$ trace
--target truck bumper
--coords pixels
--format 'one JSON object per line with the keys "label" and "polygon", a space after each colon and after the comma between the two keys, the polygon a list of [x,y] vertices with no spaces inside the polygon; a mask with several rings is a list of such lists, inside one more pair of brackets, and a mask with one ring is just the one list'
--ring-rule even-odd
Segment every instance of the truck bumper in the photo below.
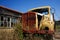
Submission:
{"label": "truck bumper", "polygon": [[24,33],[30,33],[35,34],[33,33],[42,34],[54,34],[54,31],[48,30],[23,30]]}
{"label": "truck bumper", "polygon": [[48,30],[40,30],[36,33],[41,34],[54,34],[54,31]]}

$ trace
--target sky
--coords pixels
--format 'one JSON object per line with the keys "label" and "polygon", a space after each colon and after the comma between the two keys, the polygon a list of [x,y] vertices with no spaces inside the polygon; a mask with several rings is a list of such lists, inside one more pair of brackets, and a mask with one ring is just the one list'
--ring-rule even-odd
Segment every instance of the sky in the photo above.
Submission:
{"label": "sky", "polygon": [[50,6],[55,9],[55,14],[54,12],[55,16],[55,20],[60,20],[60,0],[0,0],[0,6],[6,6],[4,7],[9,8],[20,12],[24,12],[24,13],[28,11],[30,9],[43,6]]}

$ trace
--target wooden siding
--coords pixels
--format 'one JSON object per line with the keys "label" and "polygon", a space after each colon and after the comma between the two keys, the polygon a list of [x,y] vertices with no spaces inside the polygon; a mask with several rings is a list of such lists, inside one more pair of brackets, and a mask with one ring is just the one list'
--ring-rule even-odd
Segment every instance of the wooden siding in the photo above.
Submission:
{"label": "wooden siding", "polygon": [[[10,9],[4,8],[4,7],[0,7],[0,17],[3,16],[3,23],[4,23],[4,20],[7,20],[6,22],[7,22],[7,25],[10,25],[10,26],[13,25],[14,26],[17,22],[20,22],[21,21],[21,15],[23,14],[18,12]],[[14,25],[12,24],[12,20],[13,22],[15,21],[16,18],[16,21],[17,21],[16,23],[14,23]],[[11,22],[10,21],[8,22],[8,18],[9,18],[9,20],[11,20]],[[0,24],[2,20],[0,19],[1,21],[0,21]],[[15,20],[13,21],[13,19]],[[8,23],[9,23],[9,24]]]}
{"label": "wooden siding", "polygon": [[11,16],[18,17],[22,16],[18,13],[12,12],[8,10],[0,8],[0,14]]}

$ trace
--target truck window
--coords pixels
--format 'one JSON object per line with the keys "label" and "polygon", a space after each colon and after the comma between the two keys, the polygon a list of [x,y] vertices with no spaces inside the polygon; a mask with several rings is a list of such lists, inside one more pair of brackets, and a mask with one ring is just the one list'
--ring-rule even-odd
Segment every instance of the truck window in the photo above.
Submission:
{"label": "truck window", "polygon": [[31,10],[33,12],[37,12],[42,14],[47,15],[49,11],[48,12],[48,8],[43,8],[39,9]]}

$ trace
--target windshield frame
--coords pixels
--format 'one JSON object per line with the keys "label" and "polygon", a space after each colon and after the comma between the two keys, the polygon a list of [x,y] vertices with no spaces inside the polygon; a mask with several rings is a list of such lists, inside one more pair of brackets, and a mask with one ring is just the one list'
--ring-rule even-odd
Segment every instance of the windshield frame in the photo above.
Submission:
{"label": "windshield frame", "polygon": [[[41,7],[33,8],[27,11],[30,12],[36,12],[32,10],[40,9],[44,9],[47,8],[48,10],[48,14],[50,14],[50,8],[52,7],[48,6],[43,6]],[[39,12],[38,11],[38,13],[39,13]],[[46,15],[47,15],[47,14],[46,13]]]}

